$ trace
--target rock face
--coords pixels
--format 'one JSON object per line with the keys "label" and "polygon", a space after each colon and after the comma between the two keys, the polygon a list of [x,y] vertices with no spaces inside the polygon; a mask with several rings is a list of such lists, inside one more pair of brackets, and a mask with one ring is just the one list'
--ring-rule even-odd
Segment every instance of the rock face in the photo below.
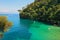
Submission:
{"label": "rock face", "polygon": [[35,0],[34,2],[29,5],[25,8],[21,10],[17,10],[20,12],[20,18],[22,18],[34,20],[40,21],[54,25],[56,25],[60,26],[60,0]]}

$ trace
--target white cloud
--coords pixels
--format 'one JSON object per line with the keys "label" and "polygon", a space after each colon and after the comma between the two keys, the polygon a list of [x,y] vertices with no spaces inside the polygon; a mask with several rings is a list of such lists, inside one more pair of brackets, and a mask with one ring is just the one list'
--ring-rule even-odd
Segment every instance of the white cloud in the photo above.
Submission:
{"label": "white cloud", "polygon": [[0,12],[9,12],[9,10],[5,9],[0,9]]}
{"label": "white cloud", "polygon": [[7,13],[17,13],[19,12],[15,9],[4,9],[0,8],[0,12]]}

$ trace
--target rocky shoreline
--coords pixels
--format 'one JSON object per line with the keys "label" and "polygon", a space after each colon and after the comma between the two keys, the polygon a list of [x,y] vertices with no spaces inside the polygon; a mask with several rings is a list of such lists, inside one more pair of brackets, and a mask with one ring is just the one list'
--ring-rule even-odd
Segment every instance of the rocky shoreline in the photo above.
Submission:
{"label": "rocky shoreline", "polygon": [[[46,19],[48,20],[43,19],[39,19],[35,20],[35,18],[34,21],[43,22],[45,24],[52,25],[60,27],[60,21],[56,21],[49,19],[50,20]],[[26,19],[33,20],[33,19],[25,18],[27,17],[22,17],[20,16],[21,19]]]}

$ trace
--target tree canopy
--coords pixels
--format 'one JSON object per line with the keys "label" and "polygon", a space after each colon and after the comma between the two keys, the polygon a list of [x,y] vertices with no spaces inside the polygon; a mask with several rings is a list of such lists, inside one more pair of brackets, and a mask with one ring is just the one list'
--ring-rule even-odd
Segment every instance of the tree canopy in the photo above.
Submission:
{"label": "tree canopy", "polygon": [[34,20],[45,21],[55,25],[55,24],[58,25],[60,24],[60,0],[35,0],[34,2],[30,4],[25,8],[21,10],[17,10],[20,12],[20,18],[30,19]]}
{"label": "tree canopy", "polygon": [[8,28],[10,28],[12,26],[12,22],[10,22],[8,21],[6,16],[0,16],[0,31],[2,32],[6,32]]}
{"label": "tree canopy", "polygon": [[2,37],[4,32],[5,32],[12,26],[12,22],[10,22],[8,21],[6,16],[0,16],[0,39]]}

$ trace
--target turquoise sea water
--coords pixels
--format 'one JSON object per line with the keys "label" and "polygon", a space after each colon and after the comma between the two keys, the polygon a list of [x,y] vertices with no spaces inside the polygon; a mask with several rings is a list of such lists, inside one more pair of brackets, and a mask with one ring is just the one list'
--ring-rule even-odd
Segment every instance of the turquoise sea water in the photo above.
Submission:
{"label": "turquoise sea water", "polygon": [[[31,34],[30,40],[60,40],[60,27],[49,25],[47,25],[41,22],[34,21],[28,20],[30,21],[22,19],[21,22],[23,25],[27,25],[29,28],[29,31]],[[29,25],[30,26],[28,26],[28,25]]]}
{"label": "turquoise sea water", "polygon": [[33,21],[32,20],[20,19],[18,14],[0,14],[0,16],[7,16],[9,21],[12,21],[13,22],[13,26],[9,29],[8,30],[8,31],[4,33],[4,38],[3,36],[2,40],[60,40],[60,27],[53,26],[51,25],[47,25],[41,22]]}

